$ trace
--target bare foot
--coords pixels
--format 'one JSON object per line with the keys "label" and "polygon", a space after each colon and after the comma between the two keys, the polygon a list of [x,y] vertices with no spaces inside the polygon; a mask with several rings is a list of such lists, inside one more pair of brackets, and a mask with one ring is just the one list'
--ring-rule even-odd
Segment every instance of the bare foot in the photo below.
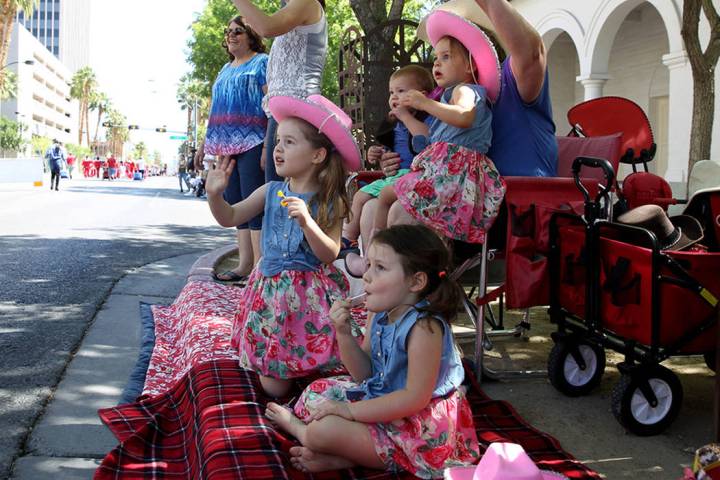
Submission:
{"label": "bare foot", "polygon": [[300,446],[290,448],[291,460],[291,464],[298,470],[305,472],[319,472],[344,469],[353,467],[354,463],[347,459],[337,456],[315,452],[306,447]]}
{"label": "bare foot", "polygon": [[298,418],[294,414],[291,409],[273,402],[267,404],[265,415],[271,422],[275,424],[283,430],[291,434],[302,441],[303,440],[302,436],[307,426]]}

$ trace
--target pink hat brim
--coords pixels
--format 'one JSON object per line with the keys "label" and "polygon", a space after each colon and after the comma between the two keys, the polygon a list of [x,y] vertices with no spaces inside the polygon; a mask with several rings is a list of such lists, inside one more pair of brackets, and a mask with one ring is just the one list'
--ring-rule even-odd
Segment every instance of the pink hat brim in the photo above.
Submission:
{"label": "pink hat brim", "polygon": [[426,31],[431,44],[435,47],[438,41],[447,35],[455,38],[467,48],[475,63],[479,76],[478,83],[486,88],[488,97],[492,102],[496,101],[500,93],[501,84],[499,59],[492,43],[485,33],[477,26],[464,18],[452,13],[441,10],[434,10],[427,16]]}
{"label": "pink hat brim", "polygon": [[[477,469],[477,466],[472,466],[470,467],[454,467],[446,469],[444,473],[444,480],[476,480],[475,473]],[[567,480],[567,478],[561,474],[544,470],[540,470],[540,475],[543,480],[560,480],[564,479]],[[482,478],[481,474],[478,478]]]}
{"label": "pink hat brim", "polygon": [[361,163],[361,157],[360,152],[350,130],[352,121],[343,111],[329,100],[319,95],[311,95],[306,100],[288,96],[275,96],[270,98],[268,103],[270,111],[275,119],[279,122],[289,117],[295,117],[305,120],[317,128],[328,138],[335,147],[342,158],[344,165],[348,171],[356,171],[360,169]]}

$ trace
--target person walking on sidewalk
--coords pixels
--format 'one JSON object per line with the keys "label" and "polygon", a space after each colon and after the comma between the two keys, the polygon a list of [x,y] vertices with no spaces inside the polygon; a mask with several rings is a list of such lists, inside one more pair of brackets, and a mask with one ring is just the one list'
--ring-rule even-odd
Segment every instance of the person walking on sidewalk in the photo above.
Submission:
{"label": "person walking on sidewalk", "polygon": [[46,156],[51,173],[50,189],[58,191],[59,187],[60,173],[65,162],[65,155],[59,141],[55,140],[46,154]]}

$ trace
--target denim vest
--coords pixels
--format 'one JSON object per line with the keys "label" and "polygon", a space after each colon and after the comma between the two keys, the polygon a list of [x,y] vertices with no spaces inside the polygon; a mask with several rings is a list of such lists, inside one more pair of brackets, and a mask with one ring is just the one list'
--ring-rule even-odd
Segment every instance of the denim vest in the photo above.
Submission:
{"label": "denim vest", "polygon": [[[260,262],[260,272],[267,277],[275,275],[285,270],[308,271],[314,271],[321,265],[320,260],[316,257],[305,238],[302,230],[296,220],[288,218],[287,209],[280,204],[282,199],[276,194],[280,189],[285,195],[302,198],[307,204],[315,193],[294,193],[289,191],[287,183],[279,181],[268,182],[267,187],[261,237],[263,256]],[[311,214],[315,216],[317,208],[313,208]]]}
{"label": "denim vest", "polygon": [[[357,388],[357,393],[363,392],[363,399],[372,399],[405,388],[407,380],[408,364],[407,337],[418,319],[428,316],[424,313],[422,314],[416,309],[427,305],[427,301],[423,300],[418,303],[401,318],[389,325],[387,312],[378,313],[374,320],[371,331],[371,357],[372,375]],[[433,398],[444,396],[453,391],[461,384],[464,378],[464,373],[459,353],[455,345],[450,325],[440,318],[443,330],[443,346],[439,374],[432,394]]]}
{"label": "denim vest", "polygon": [[[490,148],[493,132],[491,126],[493,116],[489,104],[485,88],[479,85],[471,84],[463,84],[475,92],[475,115],[472,126],[465,128],[456,127],[443,122],[436,118],[430,126],[430,143],[445,142],[465,147],[484,154]],[[456,86],[445,90],[441,98],[440,102],[448,105]],[[414,139],[412,146],[416,147]]]}

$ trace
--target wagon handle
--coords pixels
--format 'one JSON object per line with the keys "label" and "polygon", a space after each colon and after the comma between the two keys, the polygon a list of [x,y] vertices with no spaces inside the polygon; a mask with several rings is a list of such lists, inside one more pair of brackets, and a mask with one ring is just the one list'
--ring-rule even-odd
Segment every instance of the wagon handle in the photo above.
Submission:
{"label": "wagon handle", "polygon": [[608,160],[600,158],[588,157],[578,157],[573,161],[572,168],[573,177],[577,187],[583,194],[585,201],[590,201],[590,197],[588,189],[583,184],[580,178],[580,171],[582,166],[602,169],[605,177],[605,185],[601,184],[597,195],[594,201],[598,202],[601,197],[605,197],[610,190],[614,182],[614,171]]}

